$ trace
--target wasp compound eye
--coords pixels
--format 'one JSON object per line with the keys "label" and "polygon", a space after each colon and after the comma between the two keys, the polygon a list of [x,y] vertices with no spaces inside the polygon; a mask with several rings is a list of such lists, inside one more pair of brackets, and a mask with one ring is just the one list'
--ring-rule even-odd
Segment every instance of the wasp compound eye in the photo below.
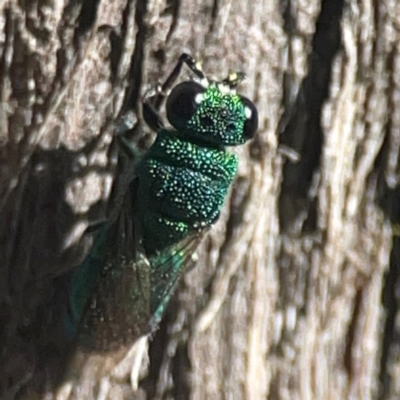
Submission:
{"label": "wasp compound eye", "polygon": [[243,96],[240,96],[242,101],[245,108],[245,112],[246,118],[243,131],[246,140],[252,139],[255,135],[256,132],[258,128],[258,112],[255,106],[250,100]]}
{"label": "wasp compound eye", "polygon": [[172,126],[179,130],[185,126],[187,122],[196,112],[201,101],[201,95],[205,92],[205,88],[198,83],[193,81],[189,81],[187,82],[182,82],[173,89],[167,100],[166,107],[167,117]]}

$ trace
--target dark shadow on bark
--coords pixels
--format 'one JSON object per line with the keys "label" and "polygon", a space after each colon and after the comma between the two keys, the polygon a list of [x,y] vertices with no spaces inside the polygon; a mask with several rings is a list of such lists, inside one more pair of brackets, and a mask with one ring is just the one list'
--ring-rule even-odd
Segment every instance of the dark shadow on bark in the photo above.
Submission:
{"label": "dark shadow on bark", "polygon": [[93,172],[100,174],[107,172],[106,168],[93,167],[82,170],[77,169],[77,159],[85,150],[75,152],[62,148],[55,150],[38,150],[33,154],[29,165],[25,172],[26,177],[11,195],[2,210],[0,218],[4,222],[1,227],[0,236],[1,253],[4,257],[1,265],[0,284],[0,341],[1,345],[0,374],[0,393],[6,393],[18,389],[22,382],[29,380],[35,388],[45,388],[45,384],[56,381],[61,375],[57,364],[63,364],[67,348],[66,337],[63,338],[62,316],[67,299],[66,280],[54,279],[78,265],[82,261],[91,241],[89,234],[65,249],[64,244],[76,224],[82,221],[95,221],[104,216],[107,204],[100,202],[92,206],[86,214],[77,216],[65,201],[65,187],[68,181]]}
{"label": "dark shadow on bark", "polygon": [[[317,200],[310,198],[309,190],[315,173],[318,169],[323,141],[323,134],[321,124],[321,113],[323,105],[329,95],[329,90],[333,61],[341,45],[341,21],[344,5],[344,0],[323,0],[321,6],[321,10],[316,25],[316,30],[312,42],[312,47],[308,63],[308,73],[301,85],[294,102],[283,116],[280,123],[281,127],[280,143],[292,149],[298,153],[301,158],[296,162],[286,160],[283,172],[284,176],[280,199],[279,210],[281,228],[285,231],[296,233],[307,231],[311,232],[315,230],[315,222]],[[291,37],[296,30],[294,23],[291,17],[290,2],[284,2],[282,11],[288,36]],[[291,93],[286,94],[290,99]]]}

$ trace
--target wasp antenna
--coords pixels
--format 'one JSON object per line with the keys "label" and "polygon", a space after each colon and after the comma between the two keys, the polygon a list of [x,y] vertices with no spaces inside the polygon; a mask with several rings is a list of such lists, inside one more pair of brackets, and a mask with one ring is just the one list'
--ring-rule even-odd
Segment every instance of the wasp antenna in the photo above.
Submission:
{"label": "wasp antenna", "polygon": [[246,77],[245,73],[239,71],[237,72],[230,72],[227,78],[226,78],[221,82],[227,85],[232,89],[237,87]]}
{"label": "wasp antenna", "polygon": [[202,65],[201,62],[197,61],[189,55],[185,53],[183,53],[180,58],[181,62],[186,64],[193,73],[197,75],[200,79],[205,79],[205,75],[202,69]]}

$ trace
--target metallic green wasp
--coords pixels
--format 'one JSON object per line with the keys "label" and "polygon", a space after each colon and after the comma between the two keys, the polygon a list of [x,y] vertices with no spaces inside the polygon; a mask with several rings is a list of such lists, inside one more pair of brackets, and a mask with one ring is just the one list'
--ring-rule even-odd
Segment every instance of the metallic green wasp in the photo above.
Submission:
{"label": "metallic green wasp", "polygon": [[[109,223],[98,236],[90,254],[73,276],[69,298],[69,323],[72,330],[77,332],[78,342],[82,345],[101,351],[113,350],[124,344],[132,343],[137,337],[155,330],[161,318],[181,274],[193,260],[192,256],[203,234],[218,218],[230,185],[236,174],[238,162],[237,157],[226,150],[226,146],[235,146],[243,144],[255,135],[258,124],[257,110],[251,101],[236,93],[236,87],[244,78],[244,73],[233,73],[221,81],[214,81],[207,78],[197,63],[188,54],[182,54],[176,66],[164,84],[145,97],[143,112],[147,124],[157,132],[156,140],[147,152],[138,161],[118,217]],[[193,80],[183,82],[173,87],[184,64],[195,74]],[[166,128],[158,112],[166,99],[166,116],[173,128]]]}

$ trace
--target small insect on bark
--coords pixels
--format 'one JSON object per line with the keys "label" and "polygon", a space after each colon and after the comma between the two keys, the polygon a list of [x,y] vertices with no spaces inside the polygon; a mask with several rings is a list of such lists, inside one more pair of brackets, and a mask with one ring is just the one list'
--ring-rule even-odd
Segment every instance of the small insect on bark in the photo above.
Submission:
{"label": "small insect on bark", "polygon": [[[230,146],[239,146],[255,136],[258,125],[258,114],[255,106],[250,100],[236,92],[236,86],[246,77],[242,72],[232,73],[219,82],[209,79],[191,56],[182,54],[173,70],[164,83],[146,94],[143,103],[143,115],[146,122],[157,133],[155,141],[149,149],[138,161],[118,217],[105,226],[96,239],[91,252],[72,278],[69,296],[68,327],[77,338],[78,346],[99,351],[110,351],[133,342],[139,337],[156,329],[182,272],[193,262],[194,251],[205,232],[217,221],[230,185],[234,179],[238,165],[238,157],[225,149]],[[193,79],[175,85],[184,64],[193,72]],[[166,115],[172,128],[167,128],[158,112],[166,100]]]}

